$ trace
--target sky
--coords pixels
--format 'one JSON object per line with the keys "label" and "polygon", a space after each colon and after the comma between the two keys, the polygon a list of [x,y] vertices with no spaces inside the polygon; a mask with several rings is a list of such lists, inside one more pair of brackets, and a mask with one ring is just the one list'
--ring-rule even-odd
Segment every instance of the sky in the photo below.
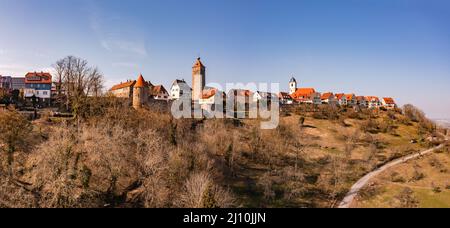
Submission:
{"label": "sky", "polygon": [[199,55],[207,68],[207,83],[244,83],[257,82],[280,83],[282,90],[287,91],[289,79],[294,76],[302,87],[312,87],[321,92],[338,92],[385,97],[394,97],[400,105],[411,103],[421,108],[432,118],[450,118],[450,1],[442,0],[220,0],[6,0],[0,0],[0,75],[22,76],[29,71],[49,71],[56,61],[68,55],[73,55],[86,59],[93,65],[98,66],[105,76],[107,87],[128,79],[135,79],[141,73],[154,84],[162,84],[169,89],[174,79],[185,79],[190,83],[192,66]]}

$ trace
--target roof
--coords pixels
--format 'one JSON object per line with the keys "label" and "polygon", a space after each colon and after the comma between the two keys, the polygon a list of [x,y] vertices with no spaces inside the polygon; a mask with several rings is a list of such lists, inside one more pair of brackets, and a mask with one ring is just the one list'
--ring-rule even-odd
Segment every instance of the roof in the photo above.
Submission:
{"label": "roof", "polygon": [[137,80],[135,85],[133,86],[136,88],[142,88],[148,86],[148,84],[143,77],[141,73]]}
{"label": "roof", "polygon": [[285,92],[280,92],[278,96],[279,98],[286,99],[292,99],[291,95],[289,93]]}
{"label": "roof", "polygon": [[50,73],[44,72],[30,72],[25,75],[25,83],[32,84],[51,84],[52,82],[52,76]]}
{"label": "roof", "polygon": [[345,96],[347,100],[354,100],[352,99],[356,96],[353,94],[346,94]]}
{"label": "roof", "polygon": [[366,96],[366,100],[371,101],[379,101],[379,98],[375,96]]}
{"label": "roof", "polygon": [[336,94],[336,98],[339,100],[343,99],[341,98],[346,98],[345,95],[346,94],[341,93],[340,94]]}
{"label": "roof", "polygon": [[357,101],[363,101],[367,99],[363,96],[358,96],[356,97]]}
{"label": "roof", "polygon": [[134,79],[133,81],[129,81],[115,85],[111,88],[111,91],[117,90],[130,87],[134,87],[134,86],[136,82]]}
{"label": "roof", "polygon": [[386,97],[384,98],[383,99],[386,104],[395,104],[395,103],[394,99],[389,97]]}
{"label": "roof", "polygon": [[214,96],[215,96],[218,91],[218,89],[214,88],[209,88],[202,91],[202,99],[208,99]]}
{"label": "roof", "polygon": [[184,80],[176,79],[173,83],[173,85],[180,84],[187,84],[185,80],[183,79]]}
{"label": "roof", "polygon": [[297,99],[303,97],[307,97],[314,93],[316,93],[316,92],[314,88],[301,88],[297,89],[295,93],[291,95],[292,98]]}
{"label": "roof", "polygon": [[200,67],[205,68],[205,67],[201,61],[201,60],[200,56],[199,58],[197,58],[196,62],[194,64],[193,68],[198,67]]}
{"label": "roof", "polygon": [[329,92],[322,94],[321,99],[322,100],[327,100],[332,98],[333,96],[334,98],[334,94],[330,92]]}
{"label": "roof", "polygon": [[168,94],[167,90],[165,89],[163,85],[158,85],[154,86],[151,88],[151,92],[149,93],[153,96],[156,96],[160,94]]}
{"label": "roof", "polygon": [[295,78],[293,77],[290,79],[290,83],[295,82],[296,83],[297,82]]}

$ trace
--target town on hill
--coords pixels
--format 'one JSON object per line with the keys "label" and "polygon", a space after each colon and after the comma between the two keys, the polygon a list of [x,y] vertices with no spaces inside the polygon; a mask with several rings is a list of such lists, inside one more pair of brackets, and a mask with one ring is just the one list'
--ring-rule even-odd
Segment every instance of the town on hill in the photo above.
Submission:
{"label": "town on hill", "polygon": [[[332,92],[319,93],[313,88],[302,88],[294,77],[289,82],[289,92],[274,93],[243,88],[226,91],[206,86],[206,68],[201,59],[197,59],[192,69],[192,86],[177,78],[169,90],[160,85],[154,85],[142,75],[109,88],[103,86],[104,79],[100,70],[81,58],[69,56],[55,62],[53,75],[45,72],[30,72],[22,78],[2,77],[0,118],[0,207],[83,208],[216,208],[331,207],[404,207],[449,206],[448,193],[448,168],[449,161],[448,130],[429,120],[421,110],[412,105],[397,107],[393,99]],[[277,109],[277,125],[272,128],[261,128],[264,118],[245,113],[241,116],[238,106],[245,109]],[[198,118],[176,118],[171,109],[179,104],[186,104],[193,109],[185,109],[190,116],[198,107],[203,111]],[[227,118],[206,118],[208,111],[217,110],[222,113],[224,107],[233,107]],[[381,168],[387,170],[383,175],[376,175]],[[387,168],[395,166],[404,171]]]}
{"label": "town on hill", "polygon": [[[398,107],[393,98],[389,97],[365,96],[348,93],[319,92],[312,88],[303,88],[299,87],[300,83],[293,77],[289,80],[289,92],[284,92],[274,93],[267,91],[252,91],[246,88],[238,89],[232,89],[229,91],[220,91],[220,88],[206,87],[206,67],[199,57],[195,62],[192,68],[192,86],[188,85],[185,80],[175,79],[169,91],[162,85],[155,85],[150,81],[146,81],[141,73],[136,80],[129,79],[110,88],[103,94],[110,96],[127,99],[131,100],[133,108],[138,108],[157,103],[162,104],[183,99],[191,100],[194,104],[199,104],[202,109],[210,111],[215,109],[217,105],[225,106],[227,100],[232,97],[237,102],[237,97],[243,97],[242,102],[245,103],[272,102],[276,101],[281,105],[309,104],[314,105],[327,105],[347,107],[355,107],[367,109],[376,109],[393,110]],[[20,97],[24,102],[29,105],[33,104],[42,107],[51,107],[71,88],[64,88],[71,85],[64,86],[61,79],[62,75],[54,77],[48,72],[29,72],[23,77],[0,76],[0,95],[4,104],[16,104]],[[87,92],[89,96],[99,96],[102,92],[96,80],[86,81]],[[54,70],[58,72],[59,68]]]}

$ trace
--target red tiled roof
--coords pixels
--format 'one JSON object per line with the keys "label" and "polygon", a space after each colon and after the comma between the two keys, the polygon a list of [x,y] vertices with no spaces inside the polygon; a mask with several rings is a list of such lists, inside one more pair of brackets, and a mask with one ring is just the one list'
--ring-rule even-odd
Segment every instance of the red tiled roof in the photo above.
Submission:
{"label": "red tiled roof", "polygon": [[147,83],[144,79],[141,73],[137,80],[136,84],[133,86],[136,88],[141,88],[149,85]]}
{"label": "red tiled roof", "polygon": [[[339,100],[340,100],[346,95],[342,93],[340,94],[336,94],[336,98]],[[346,98],[346,97],[345,96],[345,98]]]}
{"label": "red tiled roof", "polygon": [[335,95],[333,93],[330,92],[322,94],[321,99],[322,100],[326,100],[331,98]]}
{"label": "red tiled roof", "polygon": [[129,82],[122,83],[115,85],[111,88],[111,92],[112,91],[125,88],[129,87],[133,87],[135,85],[136,81],[127,81]]}
{"label": "red tiled roof", "polygon": [[30,84],[51,84],[52,82],[52,76],[50,73],[42,72],[30,72],[25,75],[25,83]]}
{"label": "red tiled roof", "polygon": [[395,102],[393,98],[387,97],[382,99],[385,100],[383,101],[387,104],[395,104]]}
{"label": "red tiled roof", "polygon": [[363,96],[358,96],[356,97],[357,101],[363,101],[367,99]]}
{"label": "red tiled roof", "polygon": [[216,88],[209,88],[211,89],[207,89],[203,90],[202,95],[202,99],[208,99],[214,96],[215,96],[218,91]]}
{"label": "red tiled roof", "polygon": [[352,99],[356,96],[353,94],[346,94],[345,96],[347,100],[354,100]]}
{"label": "red tiled roof", "polygon": [[315,89],[313,88],[300,88],[298,89],[297,89],[295,93],[291,95],[292,98],[297,99],[307,97],[314,93],[316,93]]}
{"label": "red tiled roof", "polygon": [[379,98],[375,96],[366,96],[366,100],[370,102],[372,101],[376,101],[379,102]]}
{"label": "red tiled roof", "polygon": [[166,94],[168,93],[166,89],[163,87],[165,86],[159,85],[155,86],[153,86],[151,90],[151,94],[152,96],[156,96],[160,94]]}

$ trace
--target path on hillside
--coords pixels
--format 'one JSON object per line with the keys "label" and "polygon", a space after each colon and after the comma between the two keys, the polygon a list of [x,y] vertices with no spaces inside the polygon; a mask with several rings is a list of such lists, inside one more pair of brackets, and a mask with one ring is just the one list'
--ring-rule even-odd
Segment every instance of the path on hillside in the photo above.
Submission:
{"label": "path on hillside", "polygon": [[[403,157],[388,163],[385,165],[369,173],[354,184],[341,203],[340,203],[338,208],[350,208],[350,207],[354,200],[361,190],[363,188],[367,185],[369,181],[383,172],[390,168],[406,162],[413,159],[426,155],[444,147],[444,143],[434,148],[414,154]],[[445,140],[447,141],[448,139],[448,135]]]}

